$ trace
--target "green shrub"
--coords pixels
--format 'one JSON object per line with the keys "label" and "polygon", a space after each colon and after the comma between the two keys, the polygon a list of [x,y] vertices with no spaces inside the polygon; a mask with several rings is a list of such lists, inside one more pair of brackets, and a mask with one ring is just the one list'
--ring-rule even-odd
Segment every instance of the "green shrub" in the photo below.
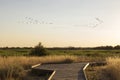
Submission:
{"label": "green shrub", "polygon": [[30,55],[35,56],[44,56],[48,54],[46,50],[41,44],[40,42],[39,44],[32,49],[30,53]]}

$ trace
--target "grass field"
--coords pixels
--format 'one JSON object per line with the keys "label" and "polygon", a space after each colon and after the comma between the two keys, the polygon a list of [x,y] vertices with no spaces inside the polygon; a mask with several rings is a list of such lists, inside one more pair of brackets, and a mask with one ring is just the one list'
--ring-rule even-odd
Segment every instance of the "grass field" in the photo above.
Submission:
{"label": "grass field", "polygon": [[[120,56],[120,50],[47,50],[50,56],[51,55],[72,55],[81,56],[96,57],[105,57],[116,56]],[[11,49],[7,48],[9,49],[0,49],[0,56],[26,56],[30,54],[28,53],[32,50],[30,49],[23,49],[25,48],[21,49],[23,48],[17,49]]]}
{"label": "grass field", "polygon": [[0,80],[23,80],[23,79],[26,75],[27,74],[23,71],[30,69],[31,66],[35,64],[42,63],[64,63],[79,62],[83,62],[94,61],[99,58],[93,58],[95,59],[88,57],[83,56],[67,55],[52,55],[50,56],[34,57],[30,56],[32,57],[28,56],[14,56],[2,57],[1,55],[0,60]]}
{"label": "grass field", "polygon": [[[114,80],[120,80],[119,76],[115,76],[118,75],[120,75],[120,71],[118,67],[120,67],[120,50],[46,50],[50,53],[49,54],[48,56],[38,57],[29,56],[31,49],[11,49],[7,48],[9,49],[0,49],[0,80],[22,80],[22,79],[25,75],[25,70],[30,69],[31,66],[35,64],[42,63],[58,63],[75,62],[97,62],[106,61],[108,64],[106,66],[102,67],[90,67],[89,69],[90,79],[88,80],[100,80],[104,79],[106,80],[108,79],[104,76],[111,76],[111,79]],[[102,74],[108,74],[106,75],[100,75]],[[103,78],[100,77],[102,76]],[[117,59],[116,57],[117,55]],[[108,80],[110,80],[109,78]]]}
{"label": "grass field", "polygon": [[0,49],[0,56],[21,56],[28,55],[31,49],[11,49],[7,48],[9,49]]}

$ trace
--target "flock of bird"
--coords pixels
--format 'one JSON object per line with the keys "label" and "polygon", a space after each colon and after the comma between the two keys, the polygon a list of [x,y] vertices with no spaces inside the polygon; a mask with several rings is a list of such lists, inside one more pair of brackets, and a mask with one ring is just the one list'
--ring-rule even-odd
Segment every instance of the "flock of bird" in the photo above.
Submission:
{"label": "flock of bird", "polygon": [[43,20],[41,21],[38,20],[31,17],[25,17],[24,20],[18,22],[18,23],[27,24],[54,24],[52,22],[48,22]]}
{"label": "flock of bird", "polygon": [[73,25],[76,27],[88,27],[93,28],[97,27],[103,23],[104,22],[100,19],[96,17],[96,19],[95,17],[96,22],[88,24],[80,25]]}
{"label": "flock of bird", "polygon": [[[24,17],[24,20],[23,21],[19,21],[18,23],[27,24],[43,24],[41,25],[46,24],[46,25],[49,24],[49,25],[53,24],[53,22],[49,22],[42,20],[40,21],[31,17]],[[98,26],[104,22],[100,19],[96,17],[95,19],[97,22],[91,24],[81,25],[74,25],[72,26],[83,27],[90,27],[94,28]]]}

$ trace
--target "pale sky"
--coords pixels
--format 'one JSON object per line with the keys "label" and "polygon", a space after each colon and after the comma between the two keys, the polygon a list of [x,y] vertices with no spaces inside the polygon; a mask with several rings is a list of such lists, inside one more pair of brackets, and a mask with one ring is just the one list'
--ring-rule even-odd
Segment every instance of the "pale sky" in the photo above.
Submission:
{"label": "pale sky", "polygon": [[112,45],[112,46],[120,44],[120,0],[0,0],[0,47],[7,46],[12,46],[16,47],[17,46],[21,47],[26,46],[34,46],[40,42],[46,47],[65,47],[69,46],[82,47],[90,47],[108,45]]}

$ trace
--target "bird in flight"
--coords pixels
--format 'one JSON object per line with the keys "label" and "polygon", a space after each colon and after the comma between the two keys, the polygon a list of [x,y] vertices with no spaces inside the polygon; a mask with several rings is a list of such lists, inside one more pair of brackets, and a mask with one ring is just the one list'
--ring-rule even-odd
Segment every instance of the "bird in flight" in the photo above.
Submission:
{"label": "bird in flight", "polygon": [[93,27],[96,27],[103,23],[104,22],[100,19],[96,17],[95,20],[99,23],[95,23]]}
{"label": "bird in flight", "polygon": [[100,19],[99,18],[95,18],[100,24],[104,22]]}

